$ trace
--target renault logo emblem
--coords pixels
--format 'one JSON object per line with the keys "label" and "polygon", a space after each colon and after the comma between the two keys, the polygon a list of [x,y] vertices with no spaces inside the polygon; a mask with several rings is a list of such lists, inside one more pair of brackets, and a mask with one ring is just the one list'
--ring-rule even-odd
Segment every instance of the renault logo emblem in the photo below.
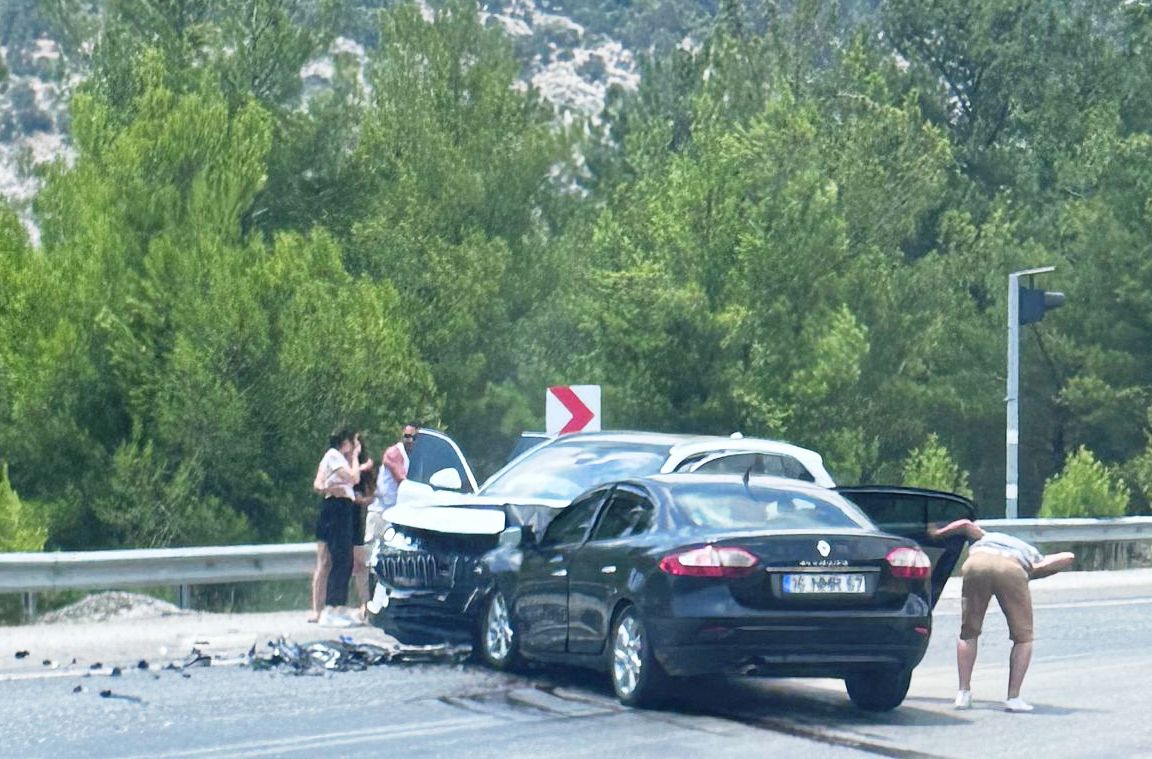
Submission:
{"label": "renault logo emblem", "polygon": [[829,556],[831,550],[831,546],[828,542],[824,540],[820,540],[816,545],[817,550],[821,556],[825,558]]}

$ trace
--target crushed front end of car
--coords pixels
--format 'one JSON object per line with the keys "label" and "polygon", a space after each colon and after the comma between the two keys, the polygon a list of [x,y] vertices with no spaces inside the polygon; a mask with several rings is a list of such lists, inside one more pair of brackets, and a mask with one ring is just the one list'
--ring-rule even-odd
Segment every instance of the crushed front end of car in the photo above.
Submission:
{"label": "crushed front end of car", "polygon": [[473,642],[477,619],[493,580],[490,572],[486,571],[485,557],[499,547],[502,533],[511,526],[539,533],[558,510],[549,506],[478,503],[458,506],[396,506],[384,513],[390,525],[373,550],[371,561],[376,586],[370,608],[373,623],[402,643],[415,644]]}
{"label": "crushed front end of car", "polygon": [[375,582],[373,623],[403,643],[422,644],[433,642],[470,642],[483,589],[479,560],[497,546],[505,519],[502,510],[484,510],[478,513],[469,509],[448,507],[421,508],[419,518],[393,521],[372,553]]}

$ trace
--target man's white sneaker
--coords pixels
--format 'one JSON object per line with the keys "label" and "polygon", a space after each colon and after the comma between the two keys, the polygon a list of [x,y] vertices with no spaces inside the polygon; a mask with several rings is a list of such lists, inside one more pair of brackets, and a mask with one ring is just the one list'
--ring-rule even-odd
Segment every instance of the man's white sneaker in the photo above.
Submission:
{"label": "man's white sneaker", "polygon": [[971,708],[972,694],[970,690],[959,690],[954,701],[954,709],[967,709]]}
{"label": "man's white sneaker", "polygon": [[1016,697],[1005,700],[1004,705],[1007,712],[1030,712],[1035,708],[1030,704],[1019,697]]}

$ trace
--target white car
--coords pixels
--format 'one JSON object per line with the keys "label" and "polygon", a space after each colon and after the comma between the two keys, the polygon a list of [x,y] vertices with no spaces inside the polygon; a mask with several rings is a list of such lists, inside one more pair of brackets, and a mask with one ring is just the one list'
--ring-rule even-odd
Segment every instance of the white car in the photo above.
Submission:
{"label": "white car", "polygon": [[576,495],[605,482],[633,477],[676,472],[769,474],[834,487],[835,483],[818,452],[785,442],[741,436],[707,436],[653,432],[613,431],[576,433],[549,438],[521,453],[477,488],[471,470],[457,446],[443,433],[422,429],[412,454],[411,477],[401,485],[396,508],[385,516],[392,521],[403,521],[409,509],[440,505],[541,505],[562,508]]}

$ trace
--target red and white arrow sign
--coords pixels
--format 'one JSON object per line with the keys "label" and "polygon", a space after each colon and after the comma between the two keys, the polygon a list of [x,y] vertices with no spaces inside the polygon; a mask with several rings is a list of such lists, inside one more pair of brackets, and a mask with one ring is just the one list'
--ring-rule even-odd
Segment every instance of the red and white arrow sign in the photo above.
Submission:
{"label": "red and white arrow sign", "polygon": [[601,429],[600,414],[601,389],[599,385],[577,385],[573,386],[557,386],[549,387],[546,396],[546,432],[551,435],[583,431],[597,431]]}

